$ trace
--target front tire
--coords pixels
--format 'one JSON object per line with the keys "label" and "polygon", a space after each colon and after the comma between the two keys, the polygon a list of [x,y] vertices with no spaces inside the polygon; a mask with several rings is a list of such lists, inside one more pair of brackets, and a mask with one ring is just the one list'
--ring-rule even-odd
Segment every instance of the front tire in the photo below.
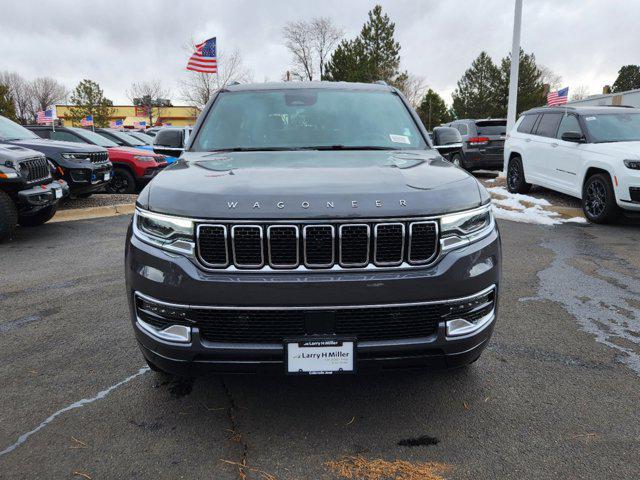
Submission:
{"label": "front tire", "polygon": [[507,187],[509,192],[513,193],[526,194],[531,190],[532,185],[526,182],[524,174],[523,164],[520,157],[513,157],[509,162],[507,169]]}
{"label": "front tire", "polygon": [[614,222],[620,217],[621,211],[616,202],[613,186],[609,175],[602,173],[597,173],[588,178],[584,183],[582,195],[582,203],[583,211],[586,217],[590,222],[602,224]]}
{"label": "front tire", "polygon": [[0,242],[10,238],[14,232],[18,223],[18,216],[16,207],[12,199],[4,192],[0,190]]}
{"label": "front tire", "polygon": [[18,222],[21,226],[25,227],[29,227],[38,226],[43,224],[50,220],[55,214],[57,210],[57,205],[53,205],[43,208],[36,213],[32,215],[20,215],[18,218]]}
{"label": "front tire", "polygon": [[105,190],[109,193],[120,194],[130,194],[135,193],[136,187],[136,183],[132,174],[127,170],[120,168],[115,168],[113,178],[107,186]]}

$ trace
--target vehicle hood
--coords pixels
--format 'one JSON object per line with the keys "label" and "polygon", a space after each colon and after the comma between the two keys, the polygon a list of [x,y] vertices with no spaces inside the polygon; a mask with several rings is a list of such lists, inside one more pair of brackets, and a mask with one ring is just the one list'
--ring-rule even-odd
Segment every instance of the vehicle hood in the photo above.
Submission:
{"label": "vehicle hood", "polygon": [[141,152],[141,149],[132,147],[117,146],[119,147],[108,147],[107,150],[111,156],[112,153],[116,155],[130,157],[135,155],[142,156],[148,156],[159,157],[158,155],[152,152]]}
{"label": "vehicle hood", "polygon": [[25,147],[44,152],[85,152],[89,153],[94,152],[102,152],[107,151],[103,148],[98,146],[83,143],[71,142],[34,138],[35,139],[16,140],[8,142],[9,143]]}
{"label": "vehicle hood", "polygon": [[590,151],[607,155],[618,156],[622,156],[626,159],[640,159],[640,141],[630,141],[628,142],[595,143],[589,145],[589,149]]}
{"label": "vehicle hood", "polygon": [[42,158],[43,154],[40,152],[30,149],[16,145],[6,144],[0,144],[0,163],[3,163],[7,161],[19,161],[30,158],[37,157]]}
{"label": "vehicle hood", "polygon": [[156,212],[202,218],[267,219],[300,219],[345,217],[349,218],[415,216],[424,216],[457,211],[477,207],[489,200],[486,192],[472,176],[448,162],[435,152],[344,151],[283,151],[277,152],[200,153],[186,152],[179,161],[169,166],[148,185],[138,199],[139,206]]}

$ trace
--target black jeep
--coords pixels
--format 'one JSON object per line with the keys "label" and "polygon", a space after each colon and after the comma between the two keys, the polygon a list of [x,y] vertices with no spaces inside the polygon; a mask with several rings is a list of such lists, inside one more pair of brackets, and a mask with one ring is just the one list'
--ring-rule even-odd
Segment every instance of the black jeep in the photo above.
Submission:
{"label": "black jeep", "polygon": [[56,211],[59,200],[68,194],[69,190],[68,186],[64,180],[54,181],[52,175],[54,168],[42,153],[15,145],[0,145],[0,242],[10,236],[17,224],[24,226],[33,226],[43,224],[52,218]]}

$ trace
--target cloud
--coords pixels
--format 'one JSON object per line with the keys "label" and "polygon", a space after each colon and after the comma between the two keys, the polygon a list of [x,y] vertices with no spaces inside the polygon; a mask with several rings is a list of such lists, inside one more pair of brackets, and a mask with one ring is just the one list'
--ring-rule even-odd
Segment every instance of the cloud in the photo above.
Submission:
{"label": "cloud", "polygon": [[[190,39],[200,40],[216,35],[221,51],[239,49],[256,81],[279,80],[290,65],[290,58],[281,41],[281,30],[286,21],[317,16],[330,16],[344,28],[349,37],[356,36],[375,2],[360,0],[325,0],[321,2],[272,0],[268,2],[243,0],[198,2],[187,0],[86,2],[66,0],[9,2],[5,0],[0,17],[0,69],[16,71],[30,78],[48,74],[72,88],[84,77],[99,81],[108,97],[119,103],[128,101],[125,92],[132,82],[158,78],[177,95],[177,83],[185,74],[184,68],[188,54],[185,48]],[[640,21],[640,5],[626,0],[566,0],[524,0],[522,44],[527,51],[533,51],[539,61],[563,77],[563,83],[570,86],[587,85],[591,93],[599,93],[603,85],[614,81],[620,65],[637,62],[637,46],[632,33]],[[497,61],[510,51],[513,15],[513,0],[464,1],[395,0],[380,2],[396,25],[397,37],[401,44],[403,68],[426,79],[429,85],[449,99],[457,81],[481,50],[485,50]]]}

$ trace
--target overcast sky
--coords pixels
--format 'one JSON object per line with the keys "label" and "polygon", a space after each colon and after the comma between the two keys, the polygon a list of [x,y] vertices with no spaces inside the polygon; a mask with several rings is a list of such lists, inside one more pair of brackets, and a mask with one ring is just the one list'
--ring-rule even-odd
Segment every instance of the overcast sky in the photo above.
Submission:
{"label": "overcast sky", "polygon": [[[361,0],[285,1],[232,0],[218,1],[157,0],[115,1],[70,1],[0,0],[0,70],[16,71],[28,78],[50,74],[71,89],[84,77],[98,81],[108,97],[116,103],[128,103],[126,90],[132,82],[160,78],[171,91],[175,103],[180,103],[177,83],[186,73],[187,54],[185,46],[191,38],[199,41],[217,35],[219,52],[239,50],[255,81],[279,80],[290,65],[290,56],[282,44],[281,28],[287,21],[328,15],[345,30],[347,39],[357,35],[371,8],[380,2],[396,25],[396,38],[401,44],[402,67],[424,79],[449,102],[457,81],[481,50],[485,50],[497,61],[510,51],[514,0],[391,0],[378,2]],[[638,26],[640,22],[640,0],[524,0],[522,46],[526,51],[535,53],[538,61],[562,77],[564,86],[586,85],[591,93],[601,93],[602,86],[613,82],[621,65],[640,63]]]}

